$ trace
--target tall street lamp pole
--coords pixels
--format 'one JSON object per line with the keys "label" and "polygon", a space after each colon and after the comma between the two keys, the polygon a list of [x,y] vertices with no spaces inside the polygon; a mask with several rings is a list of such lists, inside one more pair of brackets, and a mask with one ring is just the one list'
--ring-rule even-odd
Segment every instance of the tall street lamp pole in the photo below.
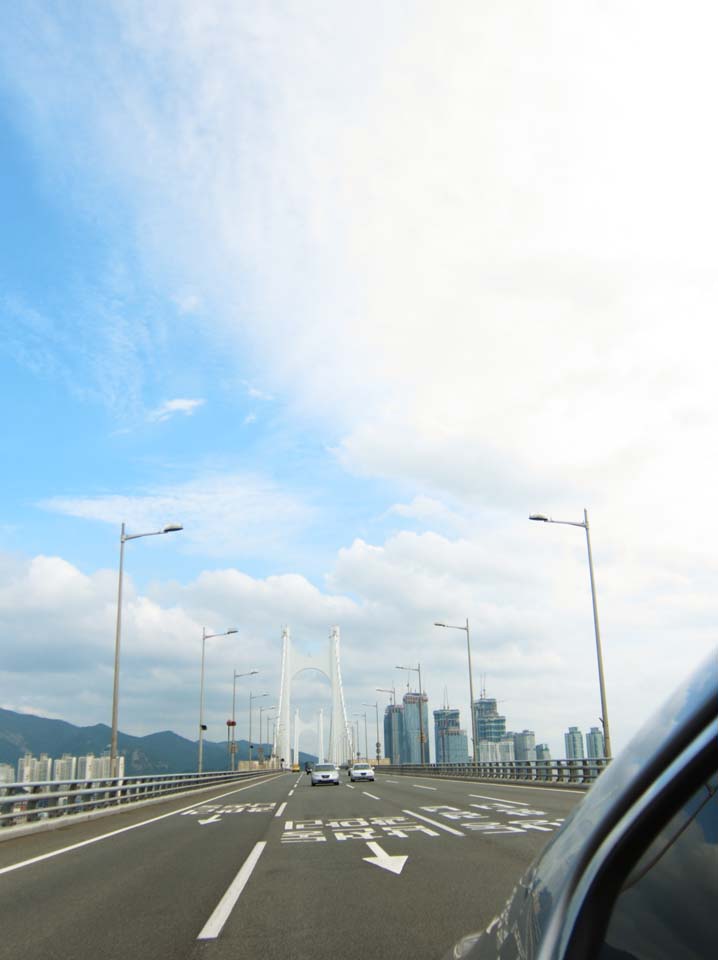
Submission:
{"label": "tall street lamp pole", "polygon": [[211,634],[206,634],[206,628],[203,627],[201,661],[200,692],[199,729],[198,754],[198,773],[202,773],[203,769],[203,734],[205,729],[204,718],[204,688],[205,666],[205,648],[206,640],[217,637],[229,635],[238,633],[236,629],[232,628],[221,633]]}
{"label": "tall street lamp pole", "polygon": [[266,693],[254,695],[250,692],[249,705],[249,760],[251,764],[253,757],[252,728],[252,703],[253,699],[258,699],[269,695]]}
{"label": "tall street lamp pole", "polygon": [[376,742],[375,746],[376,750],[376,761],[378,765],[381,759],[380,752],[381,746],[379,738],[379,721],[378,702],[372,703],[363,703],[362,706],[374,707],[376,712]]}
{"label": "tall street lamp pole", "polygon": [[126,541],[180,531],[184,528],[178,524],[168,524],[160,530],[146,533],[130,535],[125,533],[125,522],[121,526],[117,610],[114,663],[113,697],[112,712],[112,728],[110,750],[110,769],[112,777],[117,776],[119,678],[122,608],[123,577],[124,557],[124,545]]}
{"label": "tall street lamp pole", "polygon": [[236,680],[241,677],[252,676],[258,674],[258,670],[254,670],[244,673],[240,673],[234,670],[233,675],[232,715],[231,721],[228,725],[231,729],[231,741],[228,729],[228,747],[230,754],[230,768],[233,772],[235,768],[236,738],[235,734],[236,728],[235,712],[236,702]]}
{"label": "tall street lamp pole", "polygon": [[435,622],[434,626],[465,631],[467,640],[468,667],[469,677],[471,726],[472,731],[473,755],[473,762],[475,766],[478,761],[476,720],[475,715],[473,683],[473,677],[471,653],[470,640],[469,621],[467,617],[465,626],[452,625],[441,622]]}
{"label": "tall street lamp pole", "polygon": [[423,723],[423,694],[420,663],[418,663],[417,667],[397,666],[396,669],[415,672],[418,672],[419,690],[419,716],[420,738],[420,763],[425,764],[425,746],[426,740]]}
{"label": "tall street lamp pole", "polygon": [[611,759],[612,753],[604,676],[599,622],[597,604],[588,517],[587,511],[584,507],[584,522],[579,522],[555,520],[543,514],[533,514],[529,516],[530,520],[581,527],[585,530],[587,547],[592,601],[598,671],[602,717],[600,718],[603,726],[605,755],[607,759]]}
{"label": "tall street lamp pole", "polygon": [[377,692],[385,692],[391,694],[391,702],[393,706],[396,701],[396,692],[395,688],[376,688]]}

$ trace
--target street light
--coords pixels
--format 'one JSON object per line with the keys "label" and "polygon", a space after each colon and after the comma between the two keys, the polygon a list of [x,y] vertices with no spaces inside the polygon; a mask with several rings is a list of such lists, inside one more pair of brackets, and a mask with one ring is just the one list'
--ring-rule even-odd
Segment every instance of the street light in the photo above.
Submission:
{"label": "street light", "polygon": [[419,714],[420,736],[420,761],[423,765],[425,761],[424,756],[424,747],[426,740],[424,733],[423,720],[423,704],[422,700],[423,692],[422,688],[420,662],[416,667],[396,666],[396,669],[415,672],[418,672],[419,688]]}
{"label": "street light", "polygon": [[379,727],[378,702],[372,703],[364,703],[361,705],[369,707],[374,707],[376,712],[376,759],[378,765],[381,759],[380,754]]}
{"label": "street light", "polygon": [[580,527],[585,530],[588,556],[593,612],[600,695],[602,716],[601,720],[604,732],[604,746],[607,759],[611,760],[612,754],[604,676],[595,584],[587,509],[584,508],[584,522],[555,520],[543,514],[533,514],[529,515],[530,520]]}
{"label": "street light", "polygon": [[238,632],[235,628],[229,629],[222,633],[210,634],[206,634],[206,628],[203,627],[201,661],[200,696],[199,727],[198,762],[198,773],[202,773],[203,767],[203,733],[205,729],[204,720],[204,687],[205,665],[205,645],[207,639],[234,634]]}
{"label": "street light", "polygon": [[[362,713],[357,712],[353,715],[362,719],[363,716],[365,731],[365,758],[368,762],[368,745],[367,722],[367,716],[366,712]],[[357,740],[359,740],[359,736],[358,721],[357,722]]]}
{"label": "street light", "polygon": [[250,693],[249,704],[249,760],[251,765],[253,752],[252,733],[252,700],[268,696],[268,693],[265,693],[257,695]]}
{"label": "street light", "polygon": [[118,715],[119,687],[119,674],[123,579],[124,547],[125,541],[180,531],[184,528],[178,524],[167,524],[160,530],[146,533],[130,535],[125,533],[125,522],[121,526],[117,611],[115,646],[111,741],[110,750],[110,764],[111,776],[115,777],[117,773]]}
{"label": "street light", "polygon": [[466,632],[467,644],[470,697],[470,707],[473,751],[473,762],[475,766],[478,762],[477,751],[477,736],[474,703],[473,680],[470,640],[469,623],[468,618],[466,618],[466,626],[461,626],[448,624],[441,622],[435,622],[434,625],[438,627],[461,630]]}
{"label": "street light", "polygon": [[396,701],[396,692],[395,688],[376,688],[377,692],[385,692],[391,694],[392,699],[391,700],[392,705],[394,705]]}
{"label": "street light", "polygon": [[[239,673],[234,669],[233,674],[232,714],[231,721],[227,727],[231,726],[231,742],[227,743],[230,754],[230,769],[234,772],[235,766],[236,741],[235,738],[236,724],[235,717],[236,695],[236,680],[241,677],[250,676],[258,674],[258,670],[254,670],[243,673]],[[228,741],[230,741],[229,729],[228,731]]]}

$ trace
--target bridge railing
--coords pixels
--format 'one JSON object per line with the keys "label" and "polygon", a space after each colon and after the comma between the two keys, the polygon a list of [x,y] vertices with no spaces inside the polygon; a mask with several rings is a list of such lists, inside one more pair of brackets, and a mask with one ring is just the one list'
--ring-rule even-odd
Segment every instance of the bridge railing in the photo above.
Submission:
{"label": "bridge railing", "polygon": [[499,761],[472,763],[412,764],[380,764],[375,767],[376,772],[415,776],[463,778],[471,780],[501,780],[515,782],[531,782],[539,784],[556,784],[586,788],[591,785],[610,762],[606,759],[568,760],[516,761]]}
{"label": "bridge railing", "polygon": [[278,772],[259,769],[245,772],[216,772],[136,776],[115,778],[94,778],[90,780],[65,780],[0,783],[0,829],[25,823],[85,813],[147,800]]}

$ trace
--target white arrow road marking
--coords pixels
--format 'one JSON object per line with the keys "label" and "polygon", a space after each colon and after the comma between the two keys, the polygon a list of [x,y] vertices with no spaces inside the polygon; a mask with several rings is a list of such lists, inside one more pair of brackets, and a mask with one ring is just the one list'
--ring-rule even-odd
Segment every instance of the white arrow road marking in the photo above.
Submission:
{"label": "white arrow road marking", "polygon": [[206,819],[196,821],[201,825],[205,825],[210,823],[219,822],[222,818],[216,814],[211,817]]}
{"label": "white arrow road marking", "polygon": [[255,846],[233,881],[230,885],[198,936],[197,940],[216,939],[219,935],[224,925],[248,881],[266,845],[266,841],[259,841]]}
{"label": "white arrow road marking", "polygon": [[363,857],[365,861],[387,870],[397,875],[401,874],[403,867],[408,859],[408,855],[390,855],[380,847],[379,843],[373,842],[367,842],[367,846],[371,849],[375,856],[371,857]]}

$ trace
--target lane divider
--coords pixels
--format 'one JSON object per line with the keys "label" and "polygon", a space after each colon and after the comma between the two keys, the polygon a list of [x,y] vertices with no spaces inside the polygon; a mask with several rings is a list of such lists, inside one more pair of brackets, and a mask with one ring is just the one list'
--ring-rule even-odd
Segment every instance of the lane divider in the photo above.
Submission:
{"label": "lane divider", "polygon": [[376,800],[382,799],[366,791],[363,791],[364,795]]}
{"label": "lane divider", "polygon": [[409,810],[403,810],[403,812],[413,817],[424,821],[432,825],[453,835],[464,837],[464,833],[437,821],[425,816]]}
{"label": "lane divider", "polygon": [[280,818],[287,805],[286,801],[280,805],[275,814],[275,818]]}
{"label": "lane divider", "polygon": [[294,793],[294,789],[291,789],[288,794],[288,797],[291,797]]}
{"label": "lane divider", "polygon": [[411,785],[415,787],[415,788],[425,790],[435,791],[439,788],[433,787],[425,786],[414,784]]}
{"label": "lane divider", "polygon": [[230,915],[250,877],[266,846],[266,841],[259,841],[254,847],[198,936],[198,940],[216,939]]}
{"label": "lane divider", "polygon": [[488,799],[494,801],[498,801],[502,803],[520,805],[530,806],[530,804],[526,802],[509,800],[505,800],[504,798],[493,797],[482,795],[469,794],[470,797],[482,799]]}

